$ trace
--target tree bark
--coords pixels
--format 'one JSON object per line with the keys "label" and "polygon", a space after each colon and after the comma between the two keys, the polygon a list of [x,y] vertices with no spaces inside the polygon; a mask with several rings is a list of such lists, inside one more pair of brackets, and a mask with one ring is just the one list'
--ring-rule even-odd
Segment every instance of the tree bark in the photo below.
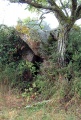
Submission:
{"label": "tree bark", "polygon": [[66,48],[68,44],[68,38],[70,30],[69,26],[66,24],[64,26],[63,24],[60,28],[59,36],[58,41],[58,61],[59,67],[64,67],[66,62],[65,63],[65,58]]}

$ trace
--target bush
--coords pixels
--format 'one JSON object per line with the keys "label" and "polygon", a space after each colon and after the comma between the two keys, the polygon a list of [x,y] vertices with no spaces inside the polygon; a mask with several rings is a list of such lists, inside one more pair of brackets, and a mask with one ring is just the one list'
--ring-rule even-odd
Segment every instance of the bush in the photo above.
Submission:
{"label": "bush", "polygon": [[[49,91],[49,87],[50,85],[50,90],[51,92],[52,85],[55,86],[55,91],[58,90],[60,90],[60,93],[63,97],[67,95],[68,97],[72,97],[73,96],[77,93],[80,97],[81,95],[80,84],[81,84],[80,80],[81,76],[81,39],[80,41],[81,37],[81,30],[80,28],[76,30],[77,29],[73,28],[70,33],[69,38],[68,44],[65,57],[66,65],[64,68],[59,69],[58,66],[57,62],[58,56],[58,54],[56,54],[57,50],[57,41],[55,41],[51,40],[51,43],[50,43],[46,45],[44,45],[43,50],[44,55],[48,56],[47,57],[47,58],[51,64],[48,66],[52,66],[51,70],[50,67],[45,68],[45,64],[43,68],[42,66],[42,71],[43,75],[41,78],[41,76],[37,78],[37,84],[40,89],[41,92],[43,89],[43,93],[42,91],[43,95],[45,91]],[[60,81],[55,82],[51,85],[52,81],[51,83],[50,80],[53,81],[53,80],[54,77],[56,81],[57,79],[58,81],[58,75],[60,74],[64,77],[66,81],[63,81],[63,85],[59,83],[58,85],[58,82]],[[53,76],[53,77],[52,79],[52,74]],[[49,94],[50,92],[48,92],[48,93]],[[42,89],[41,87],[42,85]],[[57,86],[57,90],[56,88]],[[59,86],[60,85],[62,86]]]}
{"label": "bush", "polygon": [[7,64],[11,62],[13,62],[13,55],[17,50],[16,45],[18,42],[19,38],[17,34],[16,33],[15,29],[13,28],[9,28],[6,26],[2,26],[4,25],[0,26],[0,62],[2,62],[2,64]]}
{"label": "bush", "polygon": [[[73,65],[74,69],[77,69],[77,70],[81,68],[80,64],[81,60],[81,39],[80,41],[81,37],[81,29],[77,31],[76,30],[72,30],[70,33],[69,38],[68,44],[69,43],[67,48],[66,55],[67,59],[65,60],[69,63],[70,62],[71,62],[75,65]],[[69,61],[67,61],[67,60],[68,60]],[[78,67],[79,68],[77,68],[77,67]]]}
{"label": "bush", "polygon": [[[18,48],[21,48],[21,46],[23,42],[24,41],[20,41],[20,39],[18,35],[17,34],[15,29],[11,27],[10,28],[4,25],[1,25],[0,28],[0,82],[1,82],[10,86],[11,87],[18,87],[19,89],[23,89],[23,90],[27,87],[28,87],[31,81],[29,80],[33,78],[31,77],[35,75],[33,74],[37,71],[36,70],[33,64],[29,62],[19,59],[15,60],[14,59],[13,55],[16,53]],[[30,78],[26,78],[26,82],[25,80],[24,82],[25,79],[24,79],[26,74],[28,74],[26,75],[30,75],[28,77]],[[26,70],[26,73],[25,75],[24,73]]]}
{"label": "bush", "polygon": [[[4,84],[8,85],[13,88],[13,87],[17,88],[21,90],[25,90],[24,89],[29,87],[31,84],[32,79],[33,81],[33,76],[35,71],[35,67],[29,62],[27,62],[22,60],[16,64],[15,62],[11,62],[10,64],[6,64],[5,66],[1,64],[0,67],[0,72],[1,70],[0,75],[0,82]],[[26,70],[26,74],[25,72]]]}
{"label": "bush", "polygon": [[56,91],[56,87],[55,86],[54,81],[51,81],[48,79],[43,75],[44,76],[38,75],[35,81],[36,89],[37,92],[41,95],[41,99],[48,99],[53,96]]}

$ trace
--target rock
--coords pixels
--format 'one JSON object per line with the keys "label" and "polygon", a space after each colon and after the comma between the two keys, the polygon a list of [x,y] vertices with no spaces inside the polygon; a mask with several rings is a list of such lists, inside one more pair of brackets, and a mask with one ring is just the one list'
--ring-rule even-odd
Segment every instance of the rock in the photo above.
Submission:
{"label": "rock", "polygon": [[32,39],[28,36],[30,35],[24,34],[19,34],[20,38],[29,46],[34,53],[35,55],[39,55],[40,53],[39,54],[40,44],[40,40],[36,41],[34,40],[30,40]]}
{"label": "rock", "polygon": [[[20,38],[18,44],[16,46],[16,51],[13,55],[13,57],[15,62],[20,60],[23,59],[25,60],[33,63],[35,68],[36,68],[36,70],[34,74],[37,75],[40,68],[40,63],[44,62],[43,61],[43,58],[39,57],[41,56],[36,55],[35,50],[34,51],[32,46],[32,50],[29,45],[30,44],[28,44],[25,42]],[[28,82],[33,80],[33,75],[31,71],[27,68],[28,69],[25,69],[22,75],[22,77],[23,81],[24,81]],[[36,46],[38,47],[38,43]],[[34,49],[36,49],[35,47]]]}
{"label": "rock", "polygon": [[59,29],[53,29],[55,30],[51,30],[50,33],[49,37],[48,38],[48,43],[52,44],[51,43],[58,40],[59,34]]}

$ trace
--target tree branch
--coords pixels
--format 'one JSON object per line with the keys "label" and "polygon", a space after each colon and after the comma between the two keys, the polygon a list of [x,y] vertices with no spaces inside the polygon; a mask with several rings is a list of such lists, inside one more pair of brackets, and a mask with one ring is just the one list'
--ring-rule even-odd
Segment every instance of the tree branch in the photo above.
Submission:
{"label": "tree branch", "polygon": [[[67,18],[61,9],[60,7],[59,9],[59,7],[54,0],[49,0],[51,2],[52,1],[52,3],[50,3],[54,5],[47,5],[49,4],[45,5],[41,4],[37,2],[34,1],[36,0],[9,0],[12,2],[26,3],[29,5],[30,5],[36,8],[42,9],[51,10],[55,15],[57,19],[61,22],[62,21],[66,22]],[[48,3],[49,3],[49,2],[48,1]]]}
{"label": "tree branch", "polygon": [[69,16],[66,10],[64,4],[63,6],[62,0],[60,0],[61,5],[63,9],[64,10],[67,17]]}
{"label": "tree branch", "polygon": [[40,19],[43,19],[45,14],[47,14],[51,12],[52,11],[48,11],[46,12],[42,12],[42,15],[41,13]]}
{"label": "tree branch", "polygon": [[46,11],[48,12],[43,12],[40,17],[40,21],[41,20],[39,24],[39,25],[41,29],[41,24],[44,18],[45,18],[44,15],[50,13],[52,11]]}
{"label": "tree branch", "polygon": [[47,6],[40,4],[36,2],[32,2],[32,0],[19,0],[19,3],[27,3],[27,4],[32,6],[36,8],[40,8],[52,10],[56,8],[52,6]]}
{"label": "tree branch", "polygon": [[71,15],[73,21],[75,18],[75,12],[77,8],[77,0],[71,0],[72,2],[72,8]]}
{"label": "tree branch", "polygon": [[79,5],[76,11],[76,20],[80,19],[81,17],[81,5]]}
{"label": "tree branch", "polygon": [[54,0],[48,0],[48,3],[52,6],[56,6],[57,8],[57,5]]}

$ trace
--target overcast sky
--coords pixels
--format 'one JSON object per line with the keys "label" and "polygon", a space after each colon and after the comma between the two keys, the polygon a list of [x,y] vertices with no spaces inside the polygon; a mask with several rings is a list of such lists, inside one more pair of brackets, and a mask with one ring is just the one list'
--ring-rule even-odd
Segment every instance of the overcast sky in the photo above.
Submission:
{"label": "overcast sky", "polygon": [[[14,3],[10,3],[6,0],[0,0],[0,24],[5,24],[9,26],[15,26],[17,23],[18,19],[24,19],[28,17],[32,17],[31,18],[36,16],[36,13],[32,13],[32,15],[29,11],[25,10],[25,9],[27,5],[25,4],[21,5],[21,4]],[[45,19],[50,26],[52,28],[56,28],[58,26],[58,22],[56,18],[52,15],[48,15],[50,14],[44,16],[47,18]],[[80,20],[76,23],[81,24],[81,20]]]}
{"label": "overcast sky", "polygon": [[[9,26],[15,26],[17,24],[17,20],[20,19],[24,19],[28,17],[31,17],[32,18],[36,16],[36,13],[32,13],[26,10],[25,9],[27,5],[26,4],[20,5],[22,4],[12,3],[7,2],[9,1],[4,0],[0,0],[0,24],[5,24]],[[52,15],[48,15],[50,14],[44,16],[47,18],[45,19],[50,26],[52,28],[56,28],[58,26],[58,22],[54,16]]]}

